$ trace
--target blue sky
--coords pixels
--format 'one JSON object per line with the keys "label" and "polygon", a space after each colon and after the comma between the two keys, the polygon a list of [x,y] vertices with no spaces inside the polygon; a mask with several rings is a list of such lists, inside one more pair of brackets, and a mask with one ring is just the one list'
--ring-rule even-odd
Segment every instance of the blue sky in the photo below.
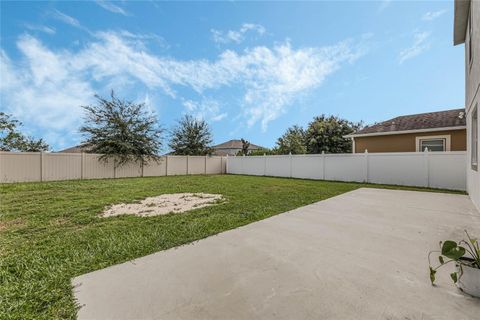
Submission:
{"label": "blue sky", "polygon": [[306,126],[316,114],[332,114],[354,121],[362,120],[368,124],[398,115],[463,107],[464,95],[463,47],[452,46],[453,2],[398,2],[394,1],[310,2],[101,2],[1,2],[0,75],[1,111],[12,114],[24,123],[24,129],[28,134],[45,138],[55,151],[81,142],[78,128],[82,122],[82,105],[93,103],[95,93],[106,96],[113,88],[119,97],[146,103],[157,115],[162,125],[168,130],[185,112],[206,119],[212,128],[215,143],[242,137],[269,148],[288,127],[295,124]]}

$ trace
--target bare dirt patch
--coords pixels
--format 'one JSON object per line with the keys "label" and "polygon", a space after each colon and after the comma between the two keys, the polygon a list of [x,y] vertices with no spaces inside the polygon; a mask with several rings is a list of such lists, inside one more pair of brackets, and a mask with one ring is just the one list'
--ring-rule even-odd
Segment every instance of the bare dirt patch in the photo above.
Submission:
{"label": "bare dirt patch", "polygon": [[127,214],[131,214],[144,217],[151,216],[162,215],[172,213],[180,213],[195,209],[213,205],[223,200],[222,195],[216,194],[194,193],[177,193],[175,194],[166,194],[154,197],[148,197],[138,203],[118,204],[109,207],[100,215],[103,217],[108,217]]}

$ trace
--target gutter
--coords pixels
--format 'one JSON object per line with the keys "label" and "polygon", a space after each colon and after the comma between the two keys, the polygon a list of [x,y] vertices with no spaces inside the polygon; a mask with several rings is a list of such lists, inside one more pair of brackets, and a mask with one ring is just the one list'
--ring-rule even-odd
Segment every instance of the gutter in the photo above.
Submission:
{"label": "gutter", "polygon": [[437,128],[421,129],[409,130],[395,131],[383,132],[379,132],[360,134],[351,134],[343,136],[343,138],[367,137],[374,136],[395,135],[403,134],[418,133],[428,132],[445,131],[449,131],[466,129],[466,126],[456,126],[452,127],[443,127]]}

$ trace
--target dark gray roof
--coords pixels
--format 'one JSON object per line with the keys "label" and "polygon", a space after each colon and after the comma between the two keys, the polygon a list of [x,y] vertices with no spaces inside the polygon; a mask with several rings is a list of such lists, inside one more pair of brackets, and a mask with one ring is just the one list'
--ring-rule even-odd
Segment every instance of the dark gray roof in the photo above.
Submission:
{"label": "dark gray roof", "polygon": [[381,133],[414,130],[429,129],[455,127],[462,126],[466,126],[465,109],[457,109],[435,112],[401,116],[379,123],[366,127],[354,134],[364,134]]}
{"label": "dark gray roof", "polygon": [[[242,148],[242,144],[241,140],[230,140],[223,143],[213,146],[214,149],[240,149]],[[262,149],[263,147],[250,143],[249,150]]]}
{"label": "dark gray roof", "polygon": [[88,148],[83,145],[79,145],[71,147],[61,150],[56,152],[63,153],[81,153],[83,152],[87,153],[89,152]]}

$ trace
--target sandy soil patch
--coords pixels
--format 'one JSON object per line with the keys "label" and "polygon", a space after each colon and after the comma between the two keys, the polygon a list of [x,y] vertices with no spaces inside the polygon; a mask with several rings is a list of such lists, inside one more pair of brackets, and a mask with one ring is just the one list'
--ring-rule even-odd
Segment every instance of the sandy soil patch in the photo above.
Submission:
{"label": "sandy soil patch", "polygon": [[177,193],[175,194],[166,194],[154,197],[149,197],[137,203],[123,204],[117,204],[109,207],[100,215],[103,217],[108,217],[127,214],[132,214],[140,216],[149,216],[162,215],[170,213],[178,213],[213,205],[224,199],[222,195],[216,194],[194,193]]}

